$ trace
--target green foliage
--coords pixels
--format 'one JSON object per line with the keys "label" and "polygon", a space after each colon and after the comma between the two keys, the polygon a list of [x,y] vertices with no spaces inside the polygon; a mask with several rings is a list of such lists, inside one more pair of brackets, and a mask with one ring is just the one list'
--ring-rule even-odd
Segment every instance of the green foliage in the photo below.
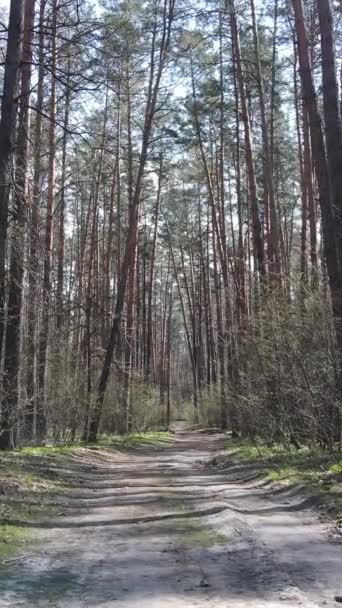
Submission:
{"label": "green foliage", "polygon": [[151,431],[144,433],[138,433],[121,436],[102,436],[96,444],[91,444],[99,447],[103,447],[115,449],[123,449],[137,448],[146,446],[159,448],[162,445],[166,446],[172,442],[173,436],[170,432],[164,431]]}
{"label": "green foliage", "polygon": [[336,516],[342,509],[342,464],[340,452],[327,454],[324,449],[303,447],[299,449],[291,448],[287,449],[280,445],[267,446],[262,443],[254,444],[247,440],[229,438],[226,443],[226,449],[233,459],[242,462],[255,464],[256,469],[262,465],[264,476],[268,481],[290,486],[301,483],[309,492],[320,496],[322,504],[326,504],[327,508]]}
{"label": "green foliage", "polygon": [[5,560],[13,556],[25,546],[25,545],[30,539],[32,535],[28,529],[23,527],[5,523],[0,523],[0,562],[7,561]]}
{"label": "green foliage", "polygon": [[335,474],[342,474],[342,462],[341,460],[333,464],[329,467],[329,472]]}
{"label": "green foliage", "polygon": [[[155,446],[162,444],[166,444],[172,441],[173,435],[167,431],[150,431],[143,433],[135,433],[122,436],[116,435],[109,435],[103,434],[96,443],[89,444],[82,442],[69,445],[55,446],[50,445],[42,446],[32,446],[20,448],[14,451],[13,454],[20,454],[21,457],[50,457],[54,458],[62,456],[71,456],[81,450],[91,447],[98,447],[118,449],[124,449],[142,446],[146,445]],[[13,471],[30,484],[40,479],[29,473],[23,472],[18,465],[10,465]]]}

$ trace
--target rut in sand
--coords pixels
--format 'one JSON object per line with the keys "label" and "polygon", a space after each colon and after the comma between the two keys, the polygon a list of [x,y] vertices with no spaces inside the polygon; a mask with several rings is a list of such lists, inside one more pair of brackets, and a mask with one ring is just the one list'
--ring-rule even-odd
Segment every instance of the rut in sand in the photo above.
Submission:
{"label": "rut in sand", "polygon": [[335,596],[342,594],[342,547],[329,541],[326,529],[306,501],[299,497],[272,495],[248,477],[248,471],[232,463],[222,471],[210,465],[210,461],[223,445],[223,436],[178,432],[172,443],[138,447],[125,452],[106,450],[84,450],[65,459],[59,474],[68,482],[68,492],[55,497],[64,514],[53,519],[25,523],[33,529],[35,542],[29,553],[18,558],[1,570],[0,608],[205,608],[275,608],[336,606]]}

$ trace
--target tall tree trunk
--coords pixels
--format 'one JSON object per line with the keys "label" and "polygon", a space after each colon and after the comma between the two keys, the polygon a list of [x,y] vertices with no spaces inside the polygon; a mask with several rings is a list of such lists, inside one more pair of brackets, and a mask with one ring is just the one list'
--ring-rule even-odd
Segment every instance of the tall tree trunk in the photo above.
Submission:
{"label": "tall tree trunk", "polygon": [[45,70],[44,59],[45,47],[44,43],[45,37],[44,19],[46,0],[40,1],[38,48],[38,77],[35,124],[33,151],[33,191],[30,200],[28,246],[28,294],[27,317],[27,355],[26,394],[27,404],[25,419],[25,436],[32,439],[35,435],[36,393],[36,338],[37,306],[37,288],[39,264],[38,259],[39,203],[41,188],[41,154],[42,132],[42,114],[44,99],[44,80]]}
{"label": "tall tree trunk", "polygon": [[244,322],[247,313],[246,296],[245,273],[244,245],[243,228],[244,224],[243,219],[242,192],[241,185],[241,158],[240,131],[239,108],[239,100],[236,73],[236,61],[233,61],[234,92],[235,96],[235,123],[236,145],[236,157],[235,162],[236,184],[237,207],[238,225],[238,240],[237,261],[236,265],[237,271],[237,300],[238,316],[240,323]]}
{"label": "tall tree trunk", "polygon": [[270,214],[270,237],[272,248],[272,258],[270,261],[270,273],[279,277],[281,270],[281,263],[279,237],[278,220],[275,199],[273,180],[273,167],[272,158],[266,114],[264,94],[264,84],[260,58],[259,39],[255,11],[254,0],[250,0],[252,16],[253,33],[257,75],[257,84],[260,108],[262,135],[263,139],[264,155],[265,182],[267,185],[267,191]]}
{"label": "tall tree trunk", "polygon": [[133,363],[133,343],[134,321],[134,292],[137,251],[137,246],[136,246],[130,265],[127,290],[126,326],[125,354],[124,355],[125,364],[124,373],[123,393],[122,414],[122,420],[120,432],[123,434],[130,432],[133,426],[133,414],[131,410],[131,404],[130,399],[131,395],[130,391],[131,387],[131,379]]}
{"label": "tall tree trunk", "polygon": [[170,286],[169,303],[168,317],[167,324],[167,340],[166,349],[167,359],[166,380],[167,388],[166,386],[167,393],[166,400],[167,398],[166,409],[166,426],[168,430],[170,428],[171,418],[171,367],[172,345],[172,317],[173,301],[173,297],[172,282]]}
{"label": "tall tree trunk", "polygon": [[317,287],[318,281],[318,270],[317,247],[316,207],[314,194],[313,177],[312,158],[310,140],[310,135],[308,114],[306,108],[303,106],[303,136],[304,150],[303,157],[304,169],[304,178],[307,197],[307,210],[309,223],[310,237],[310,250],[311,268],[312,286],[313,288]]}
{"label": "tall tree trunk", "polygon": [[195,423],[199,423],[198,395],[198,380],[196,367],[196,363],[194,354],[193,341],[188,327],[185,306],[182,292],[178,273],[176,261],[172,244],[170,239],[170,250],[174,273],[176,281],[179,299],[181,306],[183,321],[184,328],[191,366],[193,383],[193,397],[194,415],[194,419]]}
{"label": "tall tree trunk", "polygon": [[251,128],[246,96],[244,76],[242,66],[239,35],[238,30],[235,9],[234,0],[228,0],[230,11],[230,20],[232,39],[233,56],[236,63],[236,75],[240,96],[242,120],[244,125],[245,135],[246,161],[250,194],[250,200],[252,227],[253,242],[254,252],[257,264],[257,270],[261,279],[266,275],[264,252],[264,247],[260,217],[255,168],[252,143]]}
{"label": "tall tree trunk", "polygon": [[[87,375],[87,404],[85,425],[82,439],[87,441],[89,430],[92,390],[92,332],[91,321],[94,304],[96,304],[95,292],[97,283],[96,278],[96,252],[98,240],[98,235],[97,230],[99,216],[98,218],[99,197],[102,178],[108,113],[108,88],[107,86],[106,93],[103,122],[99,152],[98,165],[95,170],[93,180],[92,194],[89,203],[89,220],[91,216],[91,226],[89,255],[87,267],[87,281],[85,299],[85,321],[86,337],[85,335],[86,347]],[[94,162],[97,156],[95,149],[94,156]]]}
{"label": "tall tree trunk", "polygon": [[222,304],[221,295],[220,282],[218,270],[215,234],[213,230],[213,255],[214,277],[214,281],[216,305],[217,340],[218,363],[219,377],[220,403],[220,421],[222,430],[227,428],[227,416],[226,393],[225,386],[226,382],[225,373],[225,350],[223,326]]}
{"label": "tall tree trunk", "polygon": [[152,303],[154,280],[154,271],[156,251],[157,239],[158,224],[160,207],[161,195],[162,174],[163,168],[162,155],[160,159],[157,194],[154,212],[154,221],[153,236],[151,258],[150,263],[149,282],[148,286],[147,323],[146,348],[146,357],[145,378],[148,382],[150,375],[152,348]]}
{"label": "tall tree trunk", "polygon": [[67,146],[70,106],[70,99],[71,93],[70,84],[70,73],[71,67],[70,62],[70,58],[68,58],[64,113],[62,152],[61,183],[61,189],[59,205],[58,247],[57,272],[57,281],[56,300],[57,312],[56,316],[57,326],[57,330],[61,329],[64,323],[64,299],[63,295],[64,283],[64,259],[65,237],[65,212],[66,202],[65,198],[66,190],[66,172],[67,150]]}
{"label": "tall tree trunk", "polygon": [[[336,238],[336,228],[334,215],[330,197],[332,191],[333,201],[337,200],[336,184],[339,182],[336,176],[330,187],[329,173],[325,150],[321,121],[317,106],[316,95],[311,67],[309,58],[302,0],[292,0],[294,10],[300,72],[302,86],[303,102],[309,118],[313,159],[317,178],[322,221],[324,253],[327,267],[331,296],[337,347],[337,383],[340,392],[342,388],[342,376],[341,372],[342,362],[342,278],[338,244],[340,240]],[[327,146],[330,152],[330,172],[334,164],[334,153],[331,149],[332,134],[330,132],[329,141],[327,136]],[[332,405],[329,412],[329,421],[332,434],[335,416],[334,406]],[[329,107],[329,103],[325,99],[325,113]],[[339,218],[337,218],[337,230],[340,230]],[[329,131],[334,121],[330,124]]]}
{"label": "tall tree trunk", "polygon": [[56,110],[56,78],[57,56],[57,0],[53,0],[52,6],[51,25],[51,85],[49,107],[49,129],[48,140],[49,144],[48,161],[48,179],[47,200],[45,234],[43,276],[42,301],[42,310],[41,329],[39,339],[38,368],[38,391],[37,414],[37,437],[40,441],[44,438],[46,431],[46,390],[47,368],[47,357],[49,340],[50,320],[51,288],[51,275],[52,253],[54,208],[55,184],[55,164],[56,142],[55,130]]}
{"label": "tall tree trunk", "polygon": [[127,176],[128,204],[129,224],[131,221],[131,215],[134,214],[133,222],[135,227],[133,236],[134,240],[132,255],[129,260],[127,292],[126,321],[126,336],[124,352],[124,371],[123,394],[121,432],[128,433],[132,424],[130,402],[131,373],[133,362],[133,339],[134,317],[133,313],[134,309],[134,292],[137,252],[138,224],[138,207],[134,205],[133,151],[132,134],[132,112],[130,78],[127,72],[127,147],[128,151],[127,166]]}
{"label": "tall tree trunk", "polygon": [[295,106],[296,124],[298,147],[298,154],[301,188],[301,203],[302,207],[301,228],[300,268],[300,275],[301,295],[302,303],[304,303],[308,279],[307,254],[307,224],[308,206],[307,202],[308,196],[308,186],[305,177],[305,168],[304,164],[305,150],[303,151],[301,127],[300,114],[299,108],[300,106],[297,78],[297,53],[294,39],[294,96]]}
{"label": "tall tree trunk", "polygon": [[[6,281],[6,256],[9,198],[11,182],[11,168],[12,156],[15,144],[18,95],[19,74],[21,55],[21,47],[23,30],[24,0],[11,0],[8,28],[7,46],[5,62],[0,124],[0,348],[2,348],[5,330]],[[3,420],[6,426],[6,413],[3,411]]]}
{"label": "tall tree trunk", "polygon": [[[340,278],[340,286],[335,307],[335,326],[337,346],[337,383],[340,395],[342,391],[342,268],[342,132],[336,64],[334,44],[333,18],[330,0],[317,0],[318,15],[319,19],[321,40],[323,99],[325,133],[328,167],[331,189],[332,206],[335,223],[335,229]],[[341,428],[342,416],[340,407],[332,408],[330,418],[332,433],[331,441],[338,436],[341,441]]]}
{"label": "tall tree trunk", "polygon": [[324,242],[324,249],[333,300],[341,288],[342,284],[337,251],[334,220],[330,198],[330,184],[323,136],[321,119],[318,111],[316,94],[308,52],[302,0],[292,0],[294,9],[300,74],[302,87],[303,103],[309,118],[313,159],[317,178],[322,219]]}
{"label": "tall tree trunk", "polygon": [[299,93],[297,83],[297,53],[295,33],[293,31],[294,56],[295,54],[294,69],[295,101],[296,105],[296,121],[299,150],[300,169],[302,196],[302,236],[301,259],[301,278],[306,280],[308,279],[307,258],[307,253],[303,241],[306,237],[307,230],[303,227],[304,219],[304,215],[309,224],[309,233],[311,268],[311,287],[316,289],[318,282],[317,232],[316,207],[314,197],[314,191],[312,159],[310,139],[310,129],[307,105],[303,98],[301,103],[302,113],[302,126],[303,138],[301,135],[301,128],[299,98]]}
{"label": "tall tree trunk", "polygon": [[[3,416],[7,418],[9,423],[0,438],[0,447],[9,447],[10,441],[10,418],[14,421],[17,417],[19,397],[20,338],[20,334],[22,307],[22,290],[24,266],[25,236],[25,225],[27,202],[27,170],[29,146],[29,110],[31,87],[32,59],[32,49],[34,18],[34,0],[28,0],[25,5],[24,18],[24,33],[22,47],[22,54],[20,88],[20,104],[19,108],[16,156],[13,223],[12,227],[9,282],[8,310],[4,357],[4,380],[3,387],[4,397],[2,405]],[[14,437],[12,433],[12,444],[14,444]]]}
{"label": "tall tree trunk", "polygon": [[318,14],[319,18],[321,41],[322,67],[322,80],[324,119],[328,168],[331,187],[332,202],[333,212],[336,224],[336,239],[340,265],[342,265],[342,133],[339,103],[339,95],[334,45],[333,18],[330,4],[330,0],[317,0]]}

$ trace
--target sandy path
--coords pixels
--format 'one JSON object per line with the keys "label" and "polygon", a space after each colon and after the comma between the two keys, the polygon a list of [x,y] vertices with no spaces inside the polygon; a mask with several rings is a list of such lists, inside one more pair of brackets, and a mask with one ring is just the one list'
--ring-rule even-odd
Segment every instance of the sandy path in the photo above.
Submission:
{"label": "sandy path", "polygon": [[70,477],[70,492],[59,500],[73,508],[72,514],[34,525],[35,537],[45,541],[0,574],[0,608],[7,608],[101,608],[202,608],[256,608],[337,606],[333,596],[342,593],[342,546],[329,542],[326,530],[312,511],[303,509],[298,498],[269,496],[252,481],[241,482],[238,467],[223,471],[205,464],[222,446],[222,437],[180,433],[170,447],[140,448],[129,453],[93,452],[87,451],[70,459],[63,474]]}

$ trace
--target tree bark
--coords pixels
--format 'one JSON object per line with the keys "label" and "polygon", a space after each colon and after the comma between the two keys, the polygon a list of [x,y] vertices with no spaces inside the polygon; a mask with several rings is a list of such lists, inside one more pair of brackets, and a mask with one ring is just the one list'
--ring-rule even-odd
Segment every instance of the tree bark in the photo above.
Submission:
{"label": "tree bark", "polygon": [[16,130],[16,122],[18,99],[19,72],[20,68],[22,38],[23,32],[24,0],[11,0],[8,27],[8,34],[4,73],[3,91],[1,107],[0,130],[0,348],[2,348],[5,330],[6,282],[6,256],[9,198],[11,183],[11,168],[12,156],[15,144]]}
{"label": "tree bark", "polygon": [[45,235],[43,273],[42,300],[42,311],[41,330],[39,338],[38,367],[38,390],[37,413],[37,437],[40,442],[46,434],[46,390],[47,368],[47,357],[49,341],[50,321],[51,287],[51,276],[53,229],[55,184],[55,164],[56,142],[55,128],[56,112],[56,78],[57,56],[57,13],[58,11],[57,0],[53,0],[51,21],[51,85],[49,107],[49,127],[48,140],[49,144],[48,161],[48,181]]}
{"label": "tree bark", "polygon": [[270,236],[271,246],[270,265],[269,269],[272,275],[279,278],[281,271],[281,264],[279,236],[278,220],[276,206],[273,179],[273,169],[272,156],[269,138],[265,104],[263,76],[261,67],[259,41],[255,11],[254,0],[250,0],[251,7],[254,45],[256,59],[257,81],[257,85],[259,98],[264,154],[264,162],[265,182],[267,186],[267,192],[270,214]]}
{"label": "tree bark", "polygon": [[[13,219],[11,241],[7,324],[5,340],[4,361],[4,392],[3,411],[7,411],[12,418],[17,419],[18,406],[20,394],[19,387],[21,321],[22,313],[22,298],[25,246],[25,235],[27,208],[27,174],[29,147],[30,117],[31,76],[32,72],[32,52],[35,0],[27,0],[25,5],[24,18],[24,33],[22,47],[22,54],[20,88],[20,103],[19,107],[16,155],[14,201]],[[14,444],[14,438],[12,434],[12,444]],[[3,441],[8,436],[4,434]]]}
{"label": "tree bark", "polygon": [[36,340],[37,310],[37,290],[39,263],[38,261],[39,203],[41,188],[41,154],[42,132],[42,114],[44,99],[44,77],[45,73],[44,58],[44,45],[45,35],[44,20],[46,1],[40,1],[38,48],[38,77],[35,124],[33,151],[33,190],[30,202],[29,217],[30,221],[28,239],[28,296],[27,319],[27,353],[26,394],[27,404],[25,419],[25,436],[32,439],[35,435],[36,396]]}
{"label": "tree bark", "polygon": [[342,135],[337,76],[334,44],[333,21],[330,0],[317,0],[318,14],[319,18],[321,42],[322,68],[323,102],[325,134],[328,168],[331,187],[332,205],[336,228],[336,240],[340,266],[342,263]]}
{"label": "tree bark", "polygon": [[56,320],[57,330],[62,329],[64,322],[64,298],[63,294],[64,284],[64,260],[65,238],[65,212],[66,202],[65,198],[66,190],[66,172],[67,150],[68,127],[69,123],[70,103],[71,92],[70,85],[70,58],[68,58],[67,72],[68,70],[65,96],[64,119],[63,129],[64,128],[62,148],[61,186],[59,206],[58,246],[57,259],[57,280],[56,303],[57,309]]}
{"label": "tree bark", "polygon": [[154,271],[156,251],[159,215],[161,198],[161,194],[162,174],[163,168],[162,155],[160,159],[157,194],[154,212],[154,222],[152,248],[150,266],[148,289],[147,320],[146,345],[146,356],[145,379],[148,382],[150,375],[152,348],[152,303],[154,280]]}
{"label": "tree bark", "polygon": [[229,0],[231,33],[232,37],[233,56],[236,63],[236,75],[240,96],[241,108],[241,112],[245,133],[246,164],[247,166],[250,195],[250,200],[252,227],[253,243],[254,251],[257,264],[257,271],[261,279],[265,278],[266,273],[264,253],[264,245],[259,210],[259,203],[255,170],[252,142],[251,128],[246,96],[244,76],[242,66],[239,36],[235,10],[234,0]]}

